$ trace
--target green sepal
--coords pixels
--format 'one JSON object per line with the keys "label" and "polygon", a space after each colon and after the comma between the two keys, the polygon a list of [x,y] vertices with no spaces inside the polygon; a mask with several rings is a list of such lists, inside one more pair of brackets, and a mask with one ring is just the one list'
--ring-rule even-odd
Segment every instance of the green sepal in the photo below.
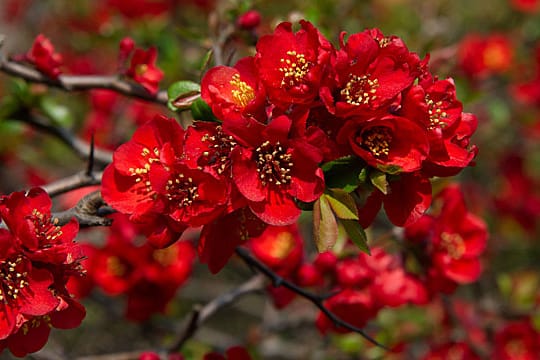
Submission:
{"label": "green sepal", "polygon": [[216,118],[212,111],[210,107],[205,101],[198,97],[191,105],[191,110],[193,119],[198,120],[204,121],[208,121],[221,122],[218,118]]}

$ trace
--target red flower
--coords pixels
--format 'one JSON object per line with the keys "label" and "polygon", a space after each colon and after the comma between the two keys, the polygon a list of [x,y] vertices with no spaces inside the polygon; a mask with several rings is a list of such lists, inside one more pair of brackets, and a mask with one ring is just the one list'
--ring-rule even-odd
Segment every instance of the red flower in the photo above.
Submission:
{"label": "red flower", "polygon": [[238,17],[236,23],[238,27],[244,30],[251,30],[256,28],[260,24],[261,20],[261,16],[259,12],[255,10],[249,10],[244,13]]}
{"label": "red flower", "polygon": [[303,241],[296,225],[290,225],[285,227],[268,226],[262,234],[257,237],[251,238],[249,242],[249,246],[253,252],[253,254],[269,267],[282,276],[287,276],[297,269],[301,262],[303,257]]}
{"label": "red flower", "polygon": [[89,275],[104,292],[110,295],[127,295],[126,318],[135,321],[145,321],[156,312],[164,312],[180,286],[186,281],[191,271],[193,261],[195,257],[195,250],[189,241],[181,241],[163,249],[156,249],[148,244],[136,245],[137,239],[141,229],[128,221],[127,217],[116,213],[104,248],[95,248],[88,262],[87,270]]}
{"label": "red flower", "polygon": [[244,140],[250,147],[236,147],[232,152],[232,168],[233,180],[241,194],[247,199],[250,208],[260,219],[271,225],[281,226],[294,223],[302,212],[295,203],[295,199],[306,202],[311,202],[315,200],[321,195],[324,188],[324,182],[322,171],[317,165],[322,159],[319,150],[302,139],[288,139],[291,121],[287,116],[280,116],[272,120],[268,126],[262,126],[258,129],[253,128],[248,138]]}
{"label": "red flower", "polygon": [[512,64],[513,58],[513,49],[511,44],[505,36],[497,34],[486,36],[481,36],[477,34],[470,34],[463,39],[458,50],[458,59],[459,65],[466,75],[473,79],[484,78],[494,74],[502,73],[508,70]]}
{"label": "red flower", "polygon": [[353,153],[360,157],[370,165],[384,172],[394,173],[405,172],[412,172],[420,169],[423,160],[427,157],[429,146],[425,131],[412,121],[405,118],[394,116],[387,116],[382,118],[377,118],[367,121],[361,118],[355,118],[347,120],[341,129],[337,137],[338,143],[349,145]]}
{"label": "red flower", "polygon": [[54,46],[52,45],[51,41],[42,34],[39,34],[35,39],[31,48],[25,56],[25,59],[31,63],[40,71],[52,78],[56,80],[61,73],[60,68],[63,62],[61,54],[55,52]]}
{"label": "red flower", "polygon": [[198,247],[199,258],[201,263],[207,263],[210,270],[214,274],[220,271],[233,254],[236,247],[240,245],[251,237],[258,237],[264,230],[266,225],[247,208],[241,208],[228,214],[221,216],[212,222],[204,226],[201,232]]}
{"label": "red flower", "polygon": [[[155,180],[153,176],[154,171],[161,175],[166,166],[171,166],[181,157],[184,132],[180,126],[175,120],[157,116],[136,130],[131,140],[118,148],[113,155],[113,162],[104,171],[102,182],[102,196],[107,203],[118,211],[130,215],[130,219],[135,222],[146,224],[145,230],[151,243],[160,247],[164,247],[176,241],[187,225],[181,224],[166,215],[162,205],[167,202],[166,195],[158,194],[157,190],[162,191],[169,179],[159,176]],[[157,202],[158,197],[162,200]]]}
{"label": "red flower", "polygon": [[359,210],[359,220],[361,225],[365,228],[371,224],[383,204],[387,217],[394,225],[401,226],[407,226],[414,223],[424,214],[431,204],[432,194],[431,184],[429,180],[420,173],[412,173],[408,174],[401,174],[398,179],[389,180],[389,189],[387,194],[383,194],[379,189],[374,189],[367,199],[363,206]]}
{"label": "red flower", "polygon": [[492,358],[498,360],[533,360],[538,359],[538,354],[540,354],[540,334],[533,326],[529,320],[521,320],[507,323],[495,333],[494,346]]}
{"label": "red flower", "polygon": [[456,342],[452,343],[447,343],[432,347],[432,348],[421,360],[441,360],[445,359],[460,360],[479,360],[481,359],[467,343],[463,342]]}
{"label": "red flower", "polygon": [[455,96],[455,86],[452,79],[433,81],[425,81],[420,85],[414,86],[406,93],[402,105],[401,115],[419,123],[428,135],[429,145],[429,155],[422,165],[424,173],[429,176],[447,176],[454,175],[471,163],[477,152],[477,147],[469,145],[469,140],[476,129],[477,119],[472,114],[462,113],[462,106]]}
{"label": "red flower", "polygon": [[28,353],[37,351],[45,344],[51,327],[70,328],[78,326],[85,314],[84,308],[71,299],[65,285],[70,278],[81,273],[80,263],[82,256],[80,248],[73,240],[78,231],[78,224],[74,219],[64,226],[59,226],[52,220],[50,211],[52,204],[51,200],[43,190],[36,188],[27,193],[17,192],[0,198],[0,218],[5,222],[7,229],[0,229],[0,299],[3,305],[0,315],[0,348],[9,348],[14,355],[22,357]]}
{"label": "red flower", "polygon": [[265,118],[264,108],[266,94],[258,76],[254,61],[252,57],[245,57],[238,61],[234,67],[218,66],[211,69],[207,72],[201,81],[201,97],[211,108],[216,117],[224,121],[224,127],[228,130],[229,123],[252,118],[260,119]]}
{"label": "red flower", "polygon": [[127,3],[122,0],[106,0],[107,5],[119,11],[121,14],[130,19],[151,16],[157,16],[165,13],[168,11],[172,10],[175,5],[176,0],[134,0]]}
{"label": "red flower", "polygon": [[421,63],[419,58],[416,54],[409,52],[402,40],[396,37],[384,37],[379,30],[374,29],[351,35],[345,43],[345,33],[341,33],[341,48],[337,53],[331,65],[336,74],[326,85],[321,88],[321,97],[330,112],[339,116],[362,115],[372,117],[377,115],[377,111],[386,112],[388,107],[402,91],[411,85],[416,77],[420,75]]}
{"label": "red flower", "polygon": [[510,4],[516,9],[527,13],[534,13],[540,9],[540,1],[536,0],[510,0]]}
{"label": "red flower", "polygon": [[[325,307],[333,313],[339,318],[358,328],[362,328],[366,324],[368,320],[374,317],[378,309],[374,308],[372,299],[368,291],[362,290],[345,289],[324,302]],[[320,332],[324,334],[331,330],[340,333],[345,333],[350,331],[344,328],[336,326],[325,314],[319,313],[316,321],[316,325]]]}
{"label": "red flower", "polygon": [[311,23],[300,20],[301,29],[296,33],[292,33],[292,24],[287,22],[279,24],[272,35],[263,36],[257,43],[257,53],[255,59],[260,78],[264,83],[271,103],[287,110],[291,104],[297,104],[310,105],[318,95],[321,82],[326,75],[333,47]]}
{"label": "red flower", "polygon": [[[146,51],[136,47],[131,57],[131,61],[129,67],[125,72],[125,75],[131,78],[135,81],[143,86],[146,90],[152,94],[157,93],[159,83],[163,77],[163,72],[156,66],[157,52],[156,47],[152,47]],[[132,49],[134,45],[127,39],[124,39],[120,45],[120,61],[129,58]]]}
{"label": "red flower", "polygon": [[452,186],[447,188],[437,196],[443,201],[442,208],[434,223],[434,231],[433,244],[434,248],[433,259],[434,266],[446,277],[458,283],[468,283],[476,281],[480,275],[481,267],[479,257],[485,249],[487,240],[487,231],[485,223],[479,218],[467,211],[463,196],[458,186]]}

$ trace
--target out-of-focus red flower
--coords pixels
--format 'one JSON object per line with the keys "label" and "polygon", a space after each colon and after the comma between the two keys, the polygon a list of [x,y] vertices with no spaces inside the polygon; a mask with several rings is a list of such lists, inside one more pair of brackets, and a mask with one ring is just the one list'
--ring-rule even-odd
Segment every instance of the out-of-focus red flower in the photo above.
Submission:
{"label": "out-of-focus red flower", "polygon": [[204,355],[203,360],[251,360],[252,358],[249,353],[244,347],[239,346],[235,346],[226,350],[225,356],[216,352],[208,353]]}
{"label": "out-of-focus red flower", "polygon": [[173,8],[178,2],[177,0],[133,0],[128,2],[121,0],[105,0],[107,6],[114,9],[118,10],[121,14],[127,18],[132,19],[144,17],[158,16],[172,10]]}
{"label": "out-of-focus red flower", "polygon": [[251,30],[255,28],[260,24],[261,20],[261,16],[259,12],[255,10],[250,10],[240,15],[237,20],[236,23],[238,27],[244,30]]}
{"label": "out-of-focus red flower", "polygon": [[[325,307],[332,312],[338,317],[344,321],[358,328],[364,327],[368,320],[373,318],[378,310],[377,307],[374,307],[373,300],[368,291],[364,290],[357,290],[348,288],[329,298],[324,303]],[[316,326],[322,334],[332,331],[340,333],[345,333],[351,331],[337,326],[325,315],[321,312],[318,316],[316,322]]]}
{"label": "out-of-focus red flower", "polygon": [[533,13],[537,12],[540,8],[540,1],[536,0],[510,0],[510,5],[514,8],[520,11],[527,13]]}
{"label": "out-of-focus red flower", "polygon": [[54,47],[49,39],[42,34],[39,34],[35,39],[31,48],[25,55],[25,59],[31,63],[40,71],[52,78],[56,79],[62,72],[60,68],[63,63],[62,54],[56,53]]}
{"label": "out-of-focus red flower", "polygon": [[267,227],[263,233],[257,237],[250,239],[249,246],[255,256],[279,274],[283,276],[289,276],[300,264],[303,257],[303,240],[296,225],[290,225],[282,227],[271,226]]}
{"label": "out-of-focus red flower", "polygon": [[536,106],[540,106],[540,46],[537,45],[535,52],[535,73],[532,78],[520,83],[515,84],[511,88],[511,92],[516,99],[520,102],[531,105]]}
{"label": "out-of-focus red flower", "polygon": [[540,353],[540,333],[536,331],[529,320],[525,320],[509,322],[496,331],[494,341],[494,347],[491,357],[496,360],[537,360]]}
{"label": "out-of-focus red flower", "polygon": [[0,349],[8,348],[16,356],[23,357],[28,353],[37,351],[45,346],[51,327],[68,329],[79,326],[85,314],[84,308],[72,299],[66,287],[67,282],[71,277],[82,275],[81,261],[83,256],[80,247],[73,240],[79,230],[75,218],[62,227],[51,218],[51,199],[42,189],[34,188],[27,193],[19,192],[0,197],[0,216],[7,228],[0,228],[0,296],[3,306],[0,312]]}
{"label": "out-of-focus red flower", "polygon": [[152,94],[157,93],[159,87],[158,86],[163,77],[163,71],[156,66],[157,54],[157,49],[154,47],[144,50],[140,48],[136,48],[132,39],[128,38],[124,38],[120,43],[119,58],[119,68],[124,70],[124,62],[130,58],[129,65],[125,71],[125,75],[131,78],[136,82],[143,86],[146,90]]}
{"label": "out-of-focus red flower", "polygon": [[126,317],[134,321],[144,321],[155,313],[164,312],[180,286],[186,281],[190,273],[195,256],[195,250],[191,243],[186,241],[181,241],[163,249],[156,249],[148,244],[137,245],[137,237],[140,233],[140,227],[129,222],[126,216],[116,213],[105,246],[101,248],[94,247],[87,262],[87,268],[88,276],[106,293],[112,295],[125,295],[127,298]]}
{"label": "out-of-focus red flower", "polygon": [[421,360],[444,360],[448,359],[457,360],[479,360],[481,359],[467,343],[463,342],[453,342],[449,343],[446,343],[435,346],[433,346],[430,350]]}
{"label": "out-of-focus red flower", "polygon": [[509,154],[500,162],[500,188],[498,188],[494,201],[497,210],[502,214],[510,216],[516,220],[524,229],[532,233],[536,230],[540,213],[540,184],[531,177],[526,171],[523,156],[516,154]]}
{"label": "out-of-focus red flower", "polygon": [[489,76],[506,72],[512,64],[514,53],[513,47],[509,39],[503,35],[499,34],[495,34],[484,36],[477,34],[469,34],[461,41],[457,56],[459,66],[466,76],[472,79],[481,79]]}

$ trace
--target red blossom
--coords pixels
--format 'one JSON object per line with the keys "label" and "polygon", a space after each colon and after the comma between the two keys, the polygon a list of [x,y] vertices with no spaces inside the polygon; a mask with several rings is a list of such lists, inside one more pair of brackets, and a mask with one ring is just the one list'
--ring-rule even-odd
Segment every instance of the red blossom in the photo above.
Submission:
{"label": "red blossom", "polygon": [[40,71],[52,78],[56,80],[61,73],[60,67],[63,63],[62,54],[56,53],[54,47],[49,39],[42,34],[39,34],[35,39],[31,48],[25,56],[25,59],[31,63]]}
{"label": "red blossom", "polygon": [[243,140],[251,146],[235,148],[232,153],[232,170],[233,180],[241,194],[247,199],[250,208],[260,219],[271,225],[281,226],[294,223],[302,212],[295,203],[295,199],[306,202],[311,202],[315,200],[321,195],[324,188],[324,182],[322,171],[318,166],[322,158],[319,150],[303,139],[289,139],[288,135],[291,127],[291,119],[285,116],[281,116],[272,120],[269,125],[258,129],[253,129],[248,138]]}
{"label": "red blossom", "polygon": [[463,342],[453,342],[449,343],[446,343],[435,346],[433,346],[430,350],[421,360],[441,360],[445,359],[460,360],[479,360],[481,359],[467,343]]}
{"label": "red blossom", "polygon": [[538,354],[540,354],[540,334],[533,326],[530,320],[526,319],[525,320],[509,322],[497,330],[495,334],[492,358],[496,360],[533,360],[538,359]]}
{"label": "red blossom", "polygon": [[408,119],[395,116],[387,116],[387,117],[371,119],[367,121],[361,118],[352,118],[345,122],[338,135],[337,139],[339,144],[348,144],[354,154],[365,160],[368,164],[384,172],[396,173],[403,172],[411,172],[419,170],[423,161],[427,157],[429,146],[426,132],[415,123]]}
{"label": "red blossom", "polygon": [[341,47],[332,62],[332,67],[334,74],[321,89],[321,97],[330,112],[340,116],[359,115],[373,117],[380,113],[385,113],[388,107],[400,93],[411,85],[416,77],[420,75],[422,65],[418,56],[408,50],[402,40],[394,36],[386,37],[376,28],[359,33],[350,35],[345,42],[346,33],[342,33],[340,40]]}
{"label": "red blossom", "polygon": [[458,51],[458,61],[460,67],[466,75],[472,79],[479,79],[487,77],[491,75],[503,73],[509,69],[512,63],[514,50],[508,38],[500,34],[494,34],[487,36],[483,36],[476,34],[468,34],[461,42]]}
{"label": "red blossom", "polygon": [[[3,305],[0,315],[0,348],[8,347],[14,355],[23,357],[28,353],[37,351],[45,345],[51,327],[70,328],[78,326],[85,314],[85,309],[71,298],[65,285],[71,276],[80,275],[82,270],[80,264],[82,253],[78,245],[72,241],[78,232],[78,223],[74,220],[61,227],[51,216],[51,200],[42,189],[34,188],[27,193],[19,192],[0,197],[0,217],[8,229],[0,229],[0,295]],[[67,318],[62,316],[68,312],[72,314]]]}
{"label": "red blossom", "polygon": [[300,23],[301,28],[297,33],[292,33],[292,24],[285,22],[277,26],[273,34],[262,37],[257,43],[257,52],[255,59],[260,78],[264,82],[271,104],[287,109],[292,104],[311,105],[318,95],[320,85],[327,73],[331,54],[333,50],[332,46],[312,24],[303,20]]}
{"label": "red blossom", "polygon": [[119,60],[122,62],[118,65],[123,69],[123,61],[126,61],[131,55],[131,60],[128,67],[125,71],[125,75],[131,78],[136,82],[143,86],[149,93],[156,94],[159,88],[158,86],[163,77],[163,71],[156,66],[157,54],[157,49],[154,47],[144,50],[140,48],[134,48],[134,45],[131,39],[126,38],[121,41],[120,45]]}
{"label": "red blossom", "polygon": [[251,30],[255,28],[260,24],[261,20],[261,16],[259,12],[255,10],[249,10],[244,13],[238,17],[236,23],[238,27],[244,30]]}

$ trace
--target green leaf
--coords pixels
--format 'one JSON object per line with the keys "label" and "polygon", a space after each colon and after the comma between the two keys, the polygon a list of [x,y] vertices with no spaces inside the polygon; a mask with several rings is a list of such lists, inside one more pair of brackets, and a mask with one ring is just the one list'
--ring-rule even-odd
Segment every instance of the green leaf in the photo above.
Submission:
{"label": "green leaf", "polygon": [[70,127],[74,124],[74,119],[68,107],[58,103],[50,97],[45,96],[42,97],[39,105],[44,115],[46,115],[53,123],[55,125],[63,127]]}
{"label": "green leaf", "polygon": [[325,194],[321,195],[327,199],[329,204],[337,218],[342,219],[354,220],[358,220],[358,213],[356,204],[352,196],[347,192],[341,189],[332,189],[329,194]]}
{"label": "green leaf", "polygon": [[351,192],[358,187],[361,183],[359,176],[360,173],[365,166],[364,162],[360,158],[353,156],[347,156],[326,163],[321,166],[324,173],[326,186],[329,188],[337,188],[342,189],[347,192]]}
{"label": "green leaf", "polygon": [[205,101],[199,98],[193,102],[191,106],[191,110],[193,119],[197,120],[208,121],[220,122],[220,120],[215,117],[211,109]]}
{"label": "green leaf", "polygon": [[0,120],[5,119],[7,119],[14,115],[16,112],[20,110],[21,106],[20,102],[17,99],[17,98],[11,95],[10,95],[3,97],[0,101]]}
{"label": "green leaf", "polygon": [[389,186],[388,182],[386,178],[386,174],[382,172],[377,170],[374,170],[369,173],[369,177],[372,184],[384,194],[387,195]]}
{"label": "green leaf", "polygon": [[314,236],[317,248],[319,252],[327,251],[333,247],[337,240],[339,232],[339,228],[336,219],[329,203],[325,196],[321,196],[314,204],[313,215]]}
{"label": "green leaf", "polygon": [[378,165],[377,167],[379,170],[388,174],[398,174],[402,172],[402,168],[400,166],[396,165]]}
{"label": "green leaf", "polygon": [[200,97],[200,85],[194,82],[190,81],[178,81],[169,86],[167,93],[168,95],[168,99],[167,106],[173,111],[179,111],[189,109],[194,101]]}
{"label": "green leaf", "polygon": [[367,244],[367,237],[364,230],[358,221],[354,220],[346,220],[342,219],[341,222],[343,226],[349,237],[353,242],[361,251],[370,255],[370,250]]}

